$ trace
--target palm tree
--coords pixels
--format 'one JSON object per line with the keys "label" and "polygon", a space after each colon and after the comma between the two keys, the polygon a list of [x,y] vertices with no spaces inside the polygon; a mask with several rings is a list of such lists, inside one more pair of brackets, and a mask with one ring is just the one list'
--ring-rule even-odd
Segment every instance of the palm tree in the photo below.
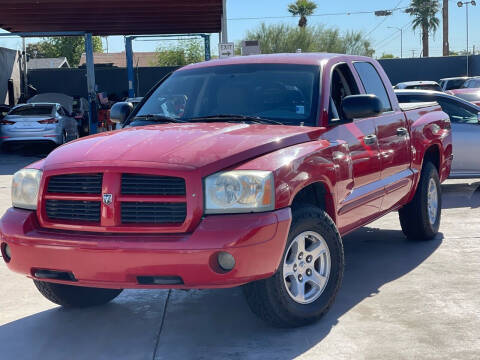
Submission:
{"label": "palm tree", "polygon": [[424,58],[429,56],[429,36],[430,32],[436,32],[439,26],[440,22],[439,18],[436,16],[439,11],[440,6],[438,0],[412,0],[410,7],[408,11],[413,18],[412,23],[413,31],[421,27],[422,34],[423,54]]}
{"label": "palm tree", "polygon": [[307,24],[307,16],[313,15],[315,8],[316,10],[317,6],[313,1],[305,0],[298,0],[294,3],[290,4],[289,3],[288,10],[291,14],[295,16],[299,15],[300,17],[299,23],[299,27],[304,28]]}

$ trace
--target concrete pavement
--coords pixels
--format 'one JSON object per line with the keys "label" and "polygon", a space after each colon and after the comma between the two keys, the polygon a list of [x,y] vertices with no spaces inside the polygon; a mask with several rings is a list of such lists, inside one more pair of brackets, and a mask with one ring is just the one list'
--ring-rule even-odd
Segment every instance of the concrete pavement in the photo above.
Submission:
{"label": "concrete pavement", "polygon": [[[305,328],[290,330],[271,329],[252,314],[243,298],[241,289],[231,289],[200,291],[128,290],[108,306],[85,310],[64,310],[45,300],[28,279],[8,271],[4,263],[0,261],[0,359],[281,359],[480,359],[480,208],[480,180],[450,181],[443,186],[444,198],[441,234],[432,242],[416,243],[407,241],[401,233],[397,214],[392,214],[345,237],[346,271],[343,285],[334,306],[321,322]],[[14,171],[42,156],[32,152],[24,156],[0,153],[0,214],[10,206],[10,180]]]}

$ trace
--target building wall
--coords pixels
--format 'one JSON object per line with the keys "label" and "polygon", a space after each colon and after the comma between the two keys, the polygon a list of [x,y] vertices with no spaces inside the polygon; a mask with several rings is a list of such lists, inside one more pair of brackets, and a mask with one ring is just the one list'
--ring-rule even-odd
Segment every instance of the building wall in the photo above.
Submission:
{"label": "building wall", "polygon": [[[430,80],[437,81],[444,77],[464,76],[466,72],[466,57],[460,56],[449,57],[398,59],[386,59],[380,61],[391,81],[394,85],[399,82],[421,80]],[[87,97],[86,69],[42,69],[29,71],[29,83],[35,87],[40,93],[47,92],[58,92],[73,96],[80,96]],[[128,92],[127,83],[127,72],[125,68],[106,68],[96,67],[95,74],[99,92],[105,92],[111,97],[115,95],[120,98],[126,97]],[[176,69],[176,67],[145,67],[134,70],[137,81],[137,95],[142,96],[167,74]],[[470,56],[470,75],[480,75],[480,56]]]}
{"label": "building wall", "polygon": [[[467,72],[466,67],[466,56],[452,56],[450,57],[412,58],[404,59],[390,59],[378,60],[384,68],[392,83],[394,85],[400,82],[424,80],[438,81],[442,78],[450,77],[465,76]],[[470,76],[480,76],[480,55],[469,57],[469,72]]]}
{"label": "building wall", "polygon": [[17,101],[21,94],[21,84],[20,55],[17,51],[9,49],[4,48],[0,48],[0,104],[8,104],[9,101],[8,96],[8,83],[9,79],[13,79],[14,88],[14,92],[15,104]]}
{"label": "building wall", "polygon": [[[86,69],[40,69],[38,70],[32,70],[28,72],[29,83],[35,87],[40,93],[49,92],[58,92],[73,96],[87,97]],[[99,92],[104,92],[111,97],[116,96],[119,98],[127,97],[128,91],[127,72],[125,68],[104,68],[98,67],[95,71],[96,83]],[[159,81],[165,76],[177,68],[175,67],[147,67],[135,69],[135,74],[137,81],[137,96],[143,96]]]}

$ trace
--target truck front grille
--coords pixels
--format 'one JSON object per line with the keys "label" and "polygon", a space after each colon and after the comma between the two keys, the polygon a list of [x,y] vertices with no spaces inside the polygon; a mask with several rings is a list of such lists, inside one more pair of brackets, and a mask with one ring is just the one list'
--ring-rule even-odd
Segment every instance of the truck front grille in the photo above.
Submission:
{"label": "truck front grille", "polygon": [[49,179],[48,183],[47,192],[50,193],[58,193],[81,194],[100,194],[102,189],[102,182],[103,174],[99,173],[94,174],[73,174],[53,176]]}
{"label": "truck front grille", "polygon": [[47,217],[51,220],[85,221],[88,222],[100,222],[100,207],[101,203],[98,201],[85,201],[63,200],[47,200],[45,205]]}
{"label": "truck front grille", "polygon": [[121,202],[121,219],[124,224],[140,223],[147,224],[180,224],[184,222],[186,217],[187,211],[186,203],[168,203],[146,202]]}
{"label": "truck front grille", "polygon": [[186,195],[186,187],[184,178],[151,175],[131,174],[124,173],[122,176],[121,193],[124,195],[140,195],[181,196]]}
{"label": "truck front grille", "polygon": [[[83,231],[92,231],[131,232],[133,227],[137,231],[165,233],[186,232],[190,224],[190,208],[188,202],[186,179],[182,177],[136,173],[123,173],[121,169],[110,168],[104,172],[64,174],[46,174],[45,187],[42,191],[42,207],[38,210],[41,226],[62,229],[67,229],[77,221],[81,227]],[[194,194],[191,201],[199,201]]]}

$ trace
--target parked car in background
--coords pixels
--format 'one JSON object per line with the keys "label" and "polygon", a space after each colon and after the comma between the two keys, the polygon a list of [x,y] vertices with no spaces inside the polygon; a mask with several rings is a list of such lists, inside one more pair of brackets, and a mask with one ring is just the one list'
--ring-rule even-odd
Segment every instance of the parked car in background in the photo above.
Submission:
{"label": "parked car in background", "polygon": [[442,91],[442,89],[438,83],[434,81],[412,81],[410,82],[405,82],[399,83],[395,85],[394,89],[414,89],[427,90]]}
{"label": "parked car in background", "polygon": [[476,105],[480,106],[480,88],[461,88],[463,89],[459,89],[451,90],[447,91],[448,94],[456,96],[462,99],[475,104]]}
{"label": "parked car in background", "polygon": [[469,89],[480,89],[480,77],[474,77],[469,79],[463,84],[462,88]]}
{"label": "parked car in background", "polygon": [[53,143],[59,145],[79,137],[78,129],[76,120],[68,115],[68,111],[61,105],[57,103],[33,103],[29,104],[23,104],[13,107],[8,113],[0,122],[0,140],[3,145],[12,143],[45,142]]}
{"label": "parked car in background", "polygon": [[358,56],[308,53],[237,57],[186,65],[158,84],[132,113],[132,103],[116,103],[111,110],[111,119],[118,123],[150,120],[151,124],[91,136],[62,147],[13,176],[12,206],[0,221],[1,249],[7,268],[32,278],[39,291],[48,299],[63,306],[82,307],[106,304],[127,288],[155,289],[162,288],[195,289],[243,286],[248,304],[254,313],[275,326],[294,327],[309,324],[321,318],[332,305],[341,285],[345,266],[342,236],[398,209],[402,229],[408,238],[418,241],[435,239],[441,222],[441,183],[449,176],[452,157],[450,121],[438,104],[404,104],[400,106],[385,72],[376,60]]}
{"label": "parked car in background", "polygon": [[458,97],[441,92],[412,90],[397,90],[396,94],[400,103],[405,103],[428,102],[434,101],[439,103],[443,111],[449,115],[451,121],[453,141],[453,155],[454,155],[450,177],[453,178],[469,178],[480,177],[480,107]]}
{"label": "parked car in background", "polygon": [[439,81],[439,84],[442,89],[442,91],[444,91],[462,88],[465,83],[471,77],[454,77],[450,78],[444,78]]}

